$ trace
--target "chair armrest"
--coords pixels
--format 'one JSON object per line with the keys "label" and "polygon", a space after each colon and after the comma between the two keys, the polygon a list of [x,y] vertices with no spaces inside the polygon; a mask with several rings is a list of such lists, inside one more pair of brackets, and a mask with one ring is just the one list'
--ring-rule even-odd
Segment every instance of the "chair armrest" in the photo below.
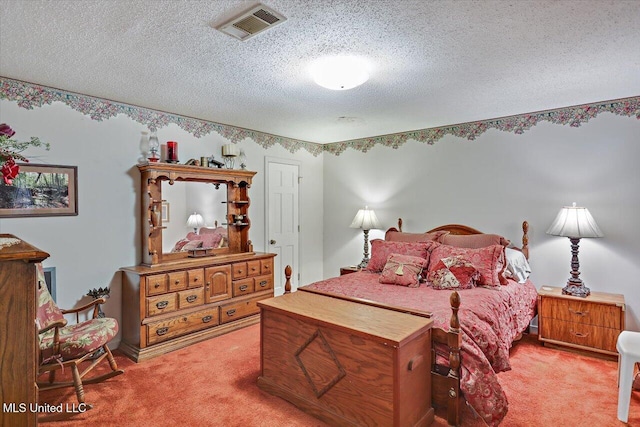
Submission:
{"label": "chair armrest", "polygon": [[67,322],[66,318],[61,320],[56,322],[54,322],[43,328],[38,331],[38,335],[42,334],[54,328],[60,328],[66,326]]}
{"label": "chair armrest", "polygon": [[99,304],[103,304],[106,302],[106,298],[102,297],[91,302],[79,307],[71,309],[63,310],[60,311],[64,314],[69,314],[78,313],[95,307]]}

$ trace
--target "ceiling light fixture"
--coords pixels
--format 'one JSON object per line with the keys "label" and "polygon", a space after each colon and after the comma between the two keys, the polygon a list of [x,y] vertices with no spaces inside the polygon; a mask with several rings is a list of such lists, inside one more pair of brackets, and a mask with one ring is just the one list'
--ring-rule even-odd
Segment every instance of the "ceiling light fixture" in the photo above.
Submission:
{"label": "ceiling light fixture", "polygon": [[354,88],[366,82],[369,78],[369,67],[366,61],[360,58],[349,56],[338,56],[334,57],[327,57],[321,58],[312,63],[310,70],[315,83],[323,87],[333,90],[346,90]]}

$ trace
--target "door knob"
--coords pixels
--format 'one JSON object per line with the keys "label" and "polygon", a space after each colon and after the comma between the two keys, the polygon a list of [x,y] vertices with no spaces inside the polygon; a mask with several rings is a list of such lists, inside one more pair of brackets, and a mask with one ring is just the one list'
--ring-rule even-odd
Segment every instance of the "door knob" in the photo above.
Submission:
{"label": "door knob", "polygon": [[270,242],[271,245],[275,245],[276,244],[276,240],[271,239]]}

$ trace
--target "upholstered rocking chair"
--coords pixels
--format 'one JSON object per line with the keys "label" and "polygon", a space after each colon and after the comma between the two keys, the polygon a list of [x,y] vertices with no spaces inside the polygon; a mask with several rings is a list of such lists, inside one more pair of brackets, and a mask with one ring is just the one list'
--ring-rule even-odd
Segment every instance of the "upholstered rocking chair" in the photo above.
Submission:
{"label": "upholstered rocking chair", "polygon": [[[38,306],[36,324],[39,331],[39,377],[48,372],[48,381],[38,382],[39,391],[74,386],[80,410],[85,410],[93,407],[85,402],[83,385],[96,383],[124,373],[117,365],[110,350],[107,345],[118,332],[118,323],[114,318],[98,317],[98,305],[106,302],[104,298],[95,299],[92,303],[70,310],[62,310],[58,308],[47,289],[42,266],[38,265],[37,271],[38,295]],[[112,371],[85,379],[83,378],[106,357]],[[55,382],[56,371],[71,368],[72,381]],[[49,416],[41,416],[38,420],[43,421],[64,418],[66,414],[53,414]],[[87,312],[93,307],[92,318],[80,322],[80,313]],[[64,314],[76,314],[76,323],[68,326]],[[79,366],[85,362],[89,365],[80,373]]]}

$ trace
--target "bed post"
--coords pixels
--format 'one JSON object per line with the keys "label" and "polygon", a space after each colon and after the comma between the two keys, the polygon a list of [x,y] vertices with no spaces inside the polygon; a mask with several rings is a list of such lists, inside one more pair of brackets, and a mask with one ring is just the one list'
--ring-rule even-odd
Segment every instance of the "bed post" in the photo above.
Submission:
{"label": "bed post", "polygon": [[460,296],[455,290],[450,297],[450,301],[452,312],[448,335],[449,357],[449,370],[448,377],[452,380],[448,393],[449,401],[447,407],[447,416],[448,424],[454,426],[460,425],[461,417],[460,371],[460,367],[461,363],[460,356],[461,339],[460,332],[460,323],[458,315],[458,311],[460,306]]}
{"label": "bed post", "polygon": [[529,256],[529,252],[528,241],[529,241],[528,234],[529,225],[527,221],[524,221],[522,224],[523,235],[522,240],[522,252],[528,260]]}
{"label": "bed post", "polygon": [[291,292],[291,283],[290,281],[292,273],[292,269],[290,265],[285,266],[285,276],[286,280],[284,290],[284,294],[287,294]]}

